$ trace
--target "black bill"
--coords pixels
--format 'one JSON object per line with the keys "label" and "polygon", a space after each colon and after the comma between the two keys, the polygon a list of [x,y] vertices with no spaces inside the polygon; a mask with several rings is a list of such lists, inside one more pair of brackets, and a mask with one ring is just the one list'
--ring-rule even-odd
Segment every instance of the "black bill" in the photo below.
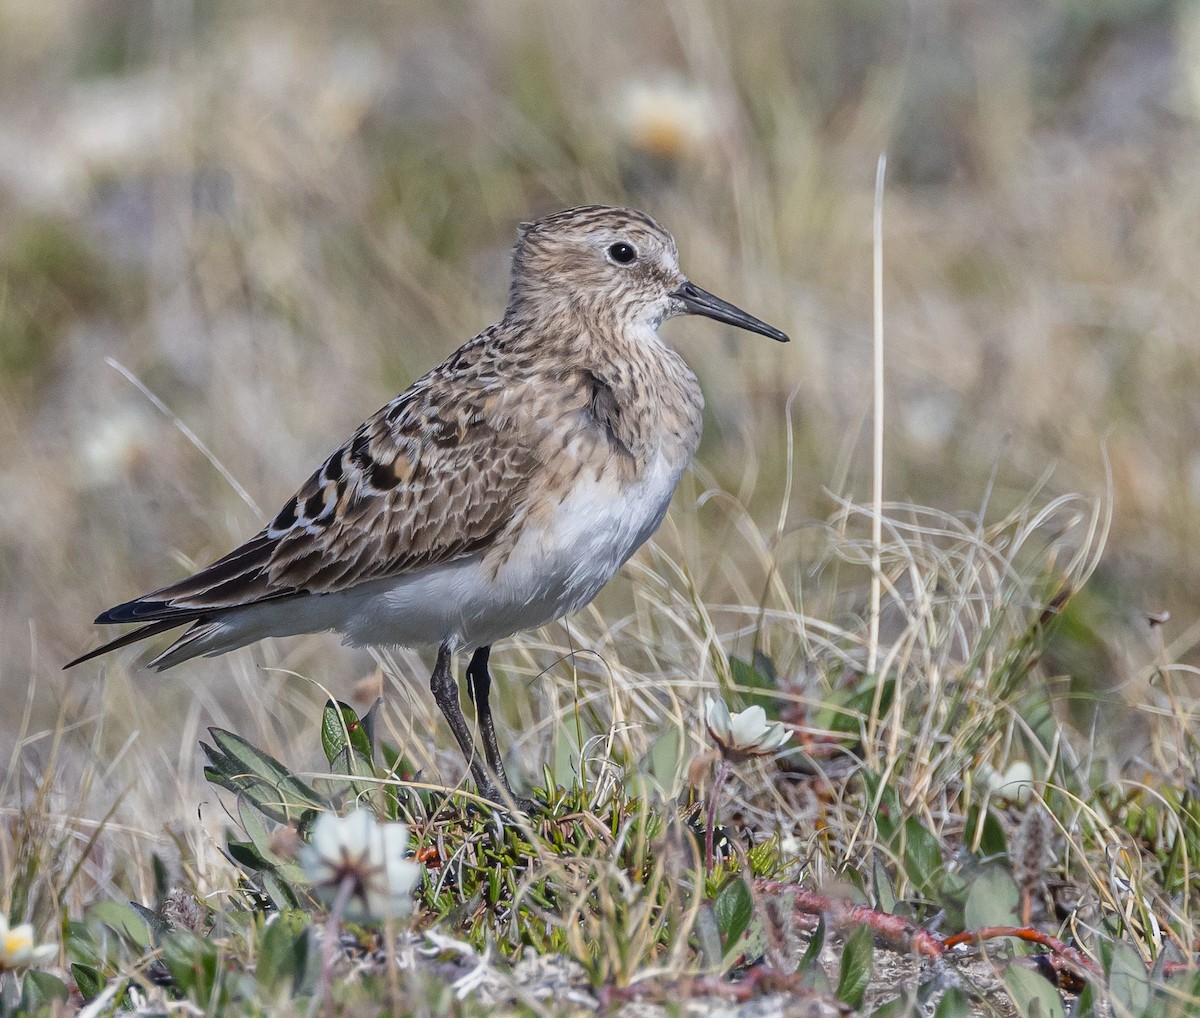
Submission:
{"label": "black bill", "polygon": [[681,301],[688,313],[704,316],[749,331],[764,335],[779,342],[788,342],[789,338],[786,334],[754,317],[746,312],[708,292],[688,280],[670,295]]}

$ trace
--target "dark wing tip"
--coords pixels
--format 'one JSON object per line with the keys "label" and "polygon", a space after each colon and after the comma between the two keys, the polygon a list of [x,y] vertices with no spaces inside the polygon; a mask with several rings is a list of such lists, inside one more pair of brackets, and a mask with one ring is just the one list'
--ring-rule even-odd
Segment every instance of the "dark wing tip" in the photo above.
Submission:
{"label": "dark wing tip", "polygon": [[93,622],[99,625],[109,625],[163,619],[164,613],[172,611],[169,602],[156,599],[139,598],[113,607],[100,614]]}

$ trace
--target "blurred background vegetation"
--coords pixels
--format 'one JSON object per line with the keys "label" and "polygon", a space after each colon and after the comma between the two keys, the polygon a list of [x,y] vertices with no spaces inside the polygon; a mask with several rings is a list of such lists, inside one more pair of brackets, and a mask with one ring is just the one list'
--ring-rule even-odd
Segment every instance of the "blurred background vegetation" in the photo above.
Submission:
{"label": "blurred background vegetation", "polygon": [[[1145,613],[1165,610],[1171,657],[1196,663],[1200,518],[1200,12],[1166,0],[972,0],[544,3],[313,0],[245,5],[224,0],[0,1],[0,688],[7,694],[0,748],[10,747],[26,688],[35,724],[93,707],[94,672],[56,670],[99,638],[88,623],[99,610],[173,579],[248,536],[359,421],[501,313],[516,223],[573,203],[614,202],[645,208],[674,232],[691,278],[790,332],[787,348],[694,320],[665,327],[701,377],[709,403],[701,479],[680,493],[684,502],[715,481],[773,527],[788,463],[787,414],[795,425],[789,530],[830,515],[834,494],[869,494],[871,208],[876,156],[886,150],[887,491],[889,498],[976,513],[995,474],[989,512],[1004,513],[1035,489],[1104,496],[1111,462],[1114,526],[1065,670],[1085,670],[1098,685],[1119,686],[1153,651]],[[107,690],[179,732],[188,688],[200,719],[220,718],[223,688],[197,667],[161,678],[141,674]],[[324,639],[263,650],[271,663],[318,662],[335,692],[373,667]],[[251,496],[244,501],[188,437],[107,359],[119,363],[189,428]]]}

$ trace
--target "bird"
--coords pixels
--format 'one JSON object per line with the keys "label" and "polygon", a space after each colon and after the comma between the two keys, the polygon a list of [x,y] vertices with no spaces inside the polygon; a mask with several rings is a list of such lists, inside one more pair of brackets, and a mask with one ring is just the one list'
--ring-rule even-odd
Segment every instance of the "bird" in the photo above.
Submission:
{"label": "bird", "polygon": [[[662,522],[676,487],[699,447],[704,403],[698,380],[681,356],[657,334],[662,321],[681,315],[700,315],[784,343],[788,335],[692,283],[680,270],[676,240],[649,215],[620,206],[588,205],[557,212],[518,226],[507,304],[501,320],[479,333],[372,416],[320,465],[268,524],[244,543],[202,570],[99,614],[96,625],[142,624],[65,665],[66,669],[162,632],[189,627],[148,665],[161,671],[200,656],[216,656],[264,639],[335,630],[351,646],[437,647],[429,686],[483,798],[502,805],[519,801],[509,784],[490,706],[490,649],[496,642],[564,617],[588,604]],[[475,708],[482,758],[462,709],[452,656],[469,653],[465,686]]]}

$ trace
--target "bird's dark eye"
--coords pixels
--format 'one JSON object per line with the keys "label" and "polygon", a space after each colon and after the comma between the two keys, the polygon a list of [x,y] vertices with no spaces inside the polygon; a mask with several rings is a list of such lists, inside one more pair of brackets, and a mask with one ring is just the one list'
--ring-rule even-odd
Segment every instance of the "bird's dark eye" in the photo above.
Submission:
{"label": "bird's dark eye", "polygon": [[637,253],[633,246],[625,242],[618,242],[611,245],[608,249],[608,255],[615,262],[619,264],[625,265],[633,263],[637,257]]}

